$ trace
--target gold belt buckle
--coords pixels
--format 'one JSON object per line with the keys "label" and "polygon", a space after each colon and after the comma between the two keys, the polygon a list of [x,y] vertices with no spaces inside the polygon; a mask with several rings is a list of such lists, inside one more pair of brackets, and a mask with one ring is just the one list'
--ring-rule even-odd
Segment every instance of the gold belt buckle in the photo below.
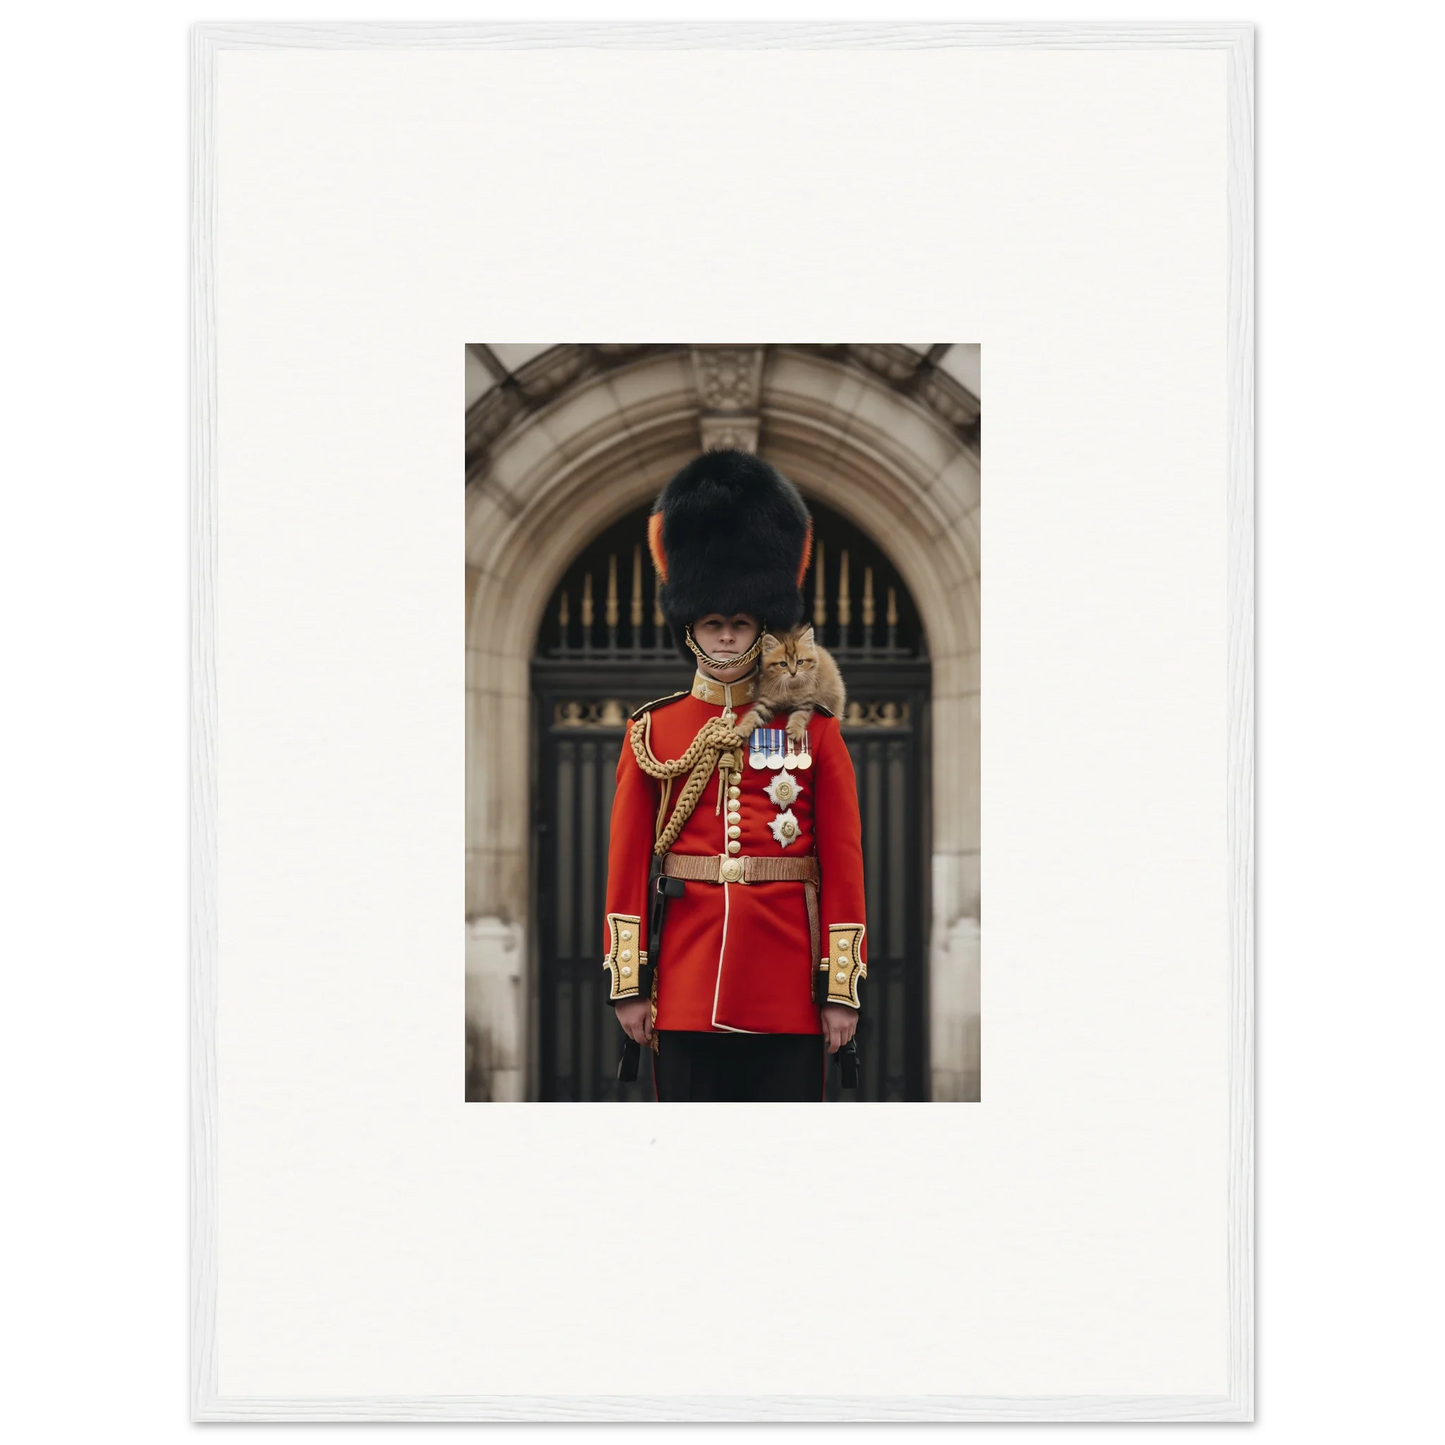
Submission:
{"label": "gold belt buckle", "polygon": [[719,877],[721,882],[726,883],[744,882],[744,866],[742,858],[724,854],[720,856]]}

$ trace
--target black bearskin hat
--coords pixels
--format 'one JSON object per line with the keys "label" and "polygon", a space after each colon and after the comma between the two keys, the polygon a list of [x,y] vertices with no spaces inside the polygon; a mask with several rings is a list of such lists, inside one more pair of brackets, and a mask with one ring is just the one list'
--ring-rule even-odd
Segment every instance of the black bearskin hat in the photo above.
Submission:
{"label": "black bearskin hat", "polygon": [[681,653],[690,658],[684,639],[685,628],[704,615],[748,613],[773,630],[782,632],[796,625],[804,613],[800,588],[812,550],[812,520],[796,487],[759,457],[739,449],[708,450],[683,467],[664,487],[649,519],[649,546],[659,578],[658,601]]}

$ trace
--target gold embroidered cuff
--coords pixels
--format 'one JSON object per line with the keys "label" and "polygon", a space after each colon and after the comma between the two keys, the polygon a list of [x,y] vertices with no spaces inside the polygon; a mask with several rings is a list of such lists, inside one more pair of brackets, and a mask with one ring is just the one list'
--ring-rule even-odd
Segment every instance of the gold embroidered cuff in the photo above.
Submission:
{"label": "gold embroidered cuff", "polygon": [[829,955],[821,960],[821,966],[827,970],[827,1002],[859,1008],[860,1002],[857,991],[858,981],[867,976],[866,964],[861,961],[861,944],[866,930],[863,924],[841,923],[829,925]]}
{"label": "gold embroidered cuff", "polygon": [[641,972],[647,961],[647,955],[641,944],[641,917],[610,912],[606,917],[609,933],[609,949],[602,964],[610,973],[610,1001],[615,1002],[639,996]]}

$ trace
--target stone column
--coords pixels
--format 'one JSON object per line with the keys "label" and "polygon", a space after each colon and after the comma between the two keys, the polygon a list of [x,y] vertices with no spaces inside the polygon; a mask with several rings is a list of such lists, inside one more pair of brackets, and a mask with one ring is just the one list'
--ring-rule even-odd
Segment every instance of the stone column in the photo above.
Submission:
{"label": "stone column", "polygon": [[496,917],[477,917],[466,924],[466,1027],[468,1100],[519,1101],[525,1097],[524,1060],[522,1042],[524,1011],[524,957],[522,928]]}
{"label": "stone column", "polygon": [[930,1026],[931,1098],[936,1101],[977,1101],[980,1096],[980,927],[978,917],[963,901],[972,890],[969,874],[976,873],[976,858],[936,853],[933,860],[934,917],[930,945]]}
{"label": "stone column", "polygon": [[929,947],[931,1096],[934,1100],[977,1101],[980,1087],[980,977],[979,700],[977,688],[977,653],[961,658],[935,659],[935,693],[933,702],[934,852],[932,863],[932,922]]}

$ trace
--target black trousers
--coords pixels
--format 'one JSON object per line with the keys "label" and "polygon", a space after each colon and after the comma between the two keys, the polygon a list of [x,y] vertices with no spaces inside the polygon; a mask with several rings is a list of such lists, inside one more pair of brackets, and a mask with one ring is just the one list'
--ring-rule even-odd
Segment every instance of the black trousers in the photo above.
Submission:
{"label": "black trousers", "polygon": [[821,1101],[824,1095],[826,1057],[823,1034],[765,1034],[658,1031],[658,1049],[653,1061],[657,1100],[661,1101]]}

